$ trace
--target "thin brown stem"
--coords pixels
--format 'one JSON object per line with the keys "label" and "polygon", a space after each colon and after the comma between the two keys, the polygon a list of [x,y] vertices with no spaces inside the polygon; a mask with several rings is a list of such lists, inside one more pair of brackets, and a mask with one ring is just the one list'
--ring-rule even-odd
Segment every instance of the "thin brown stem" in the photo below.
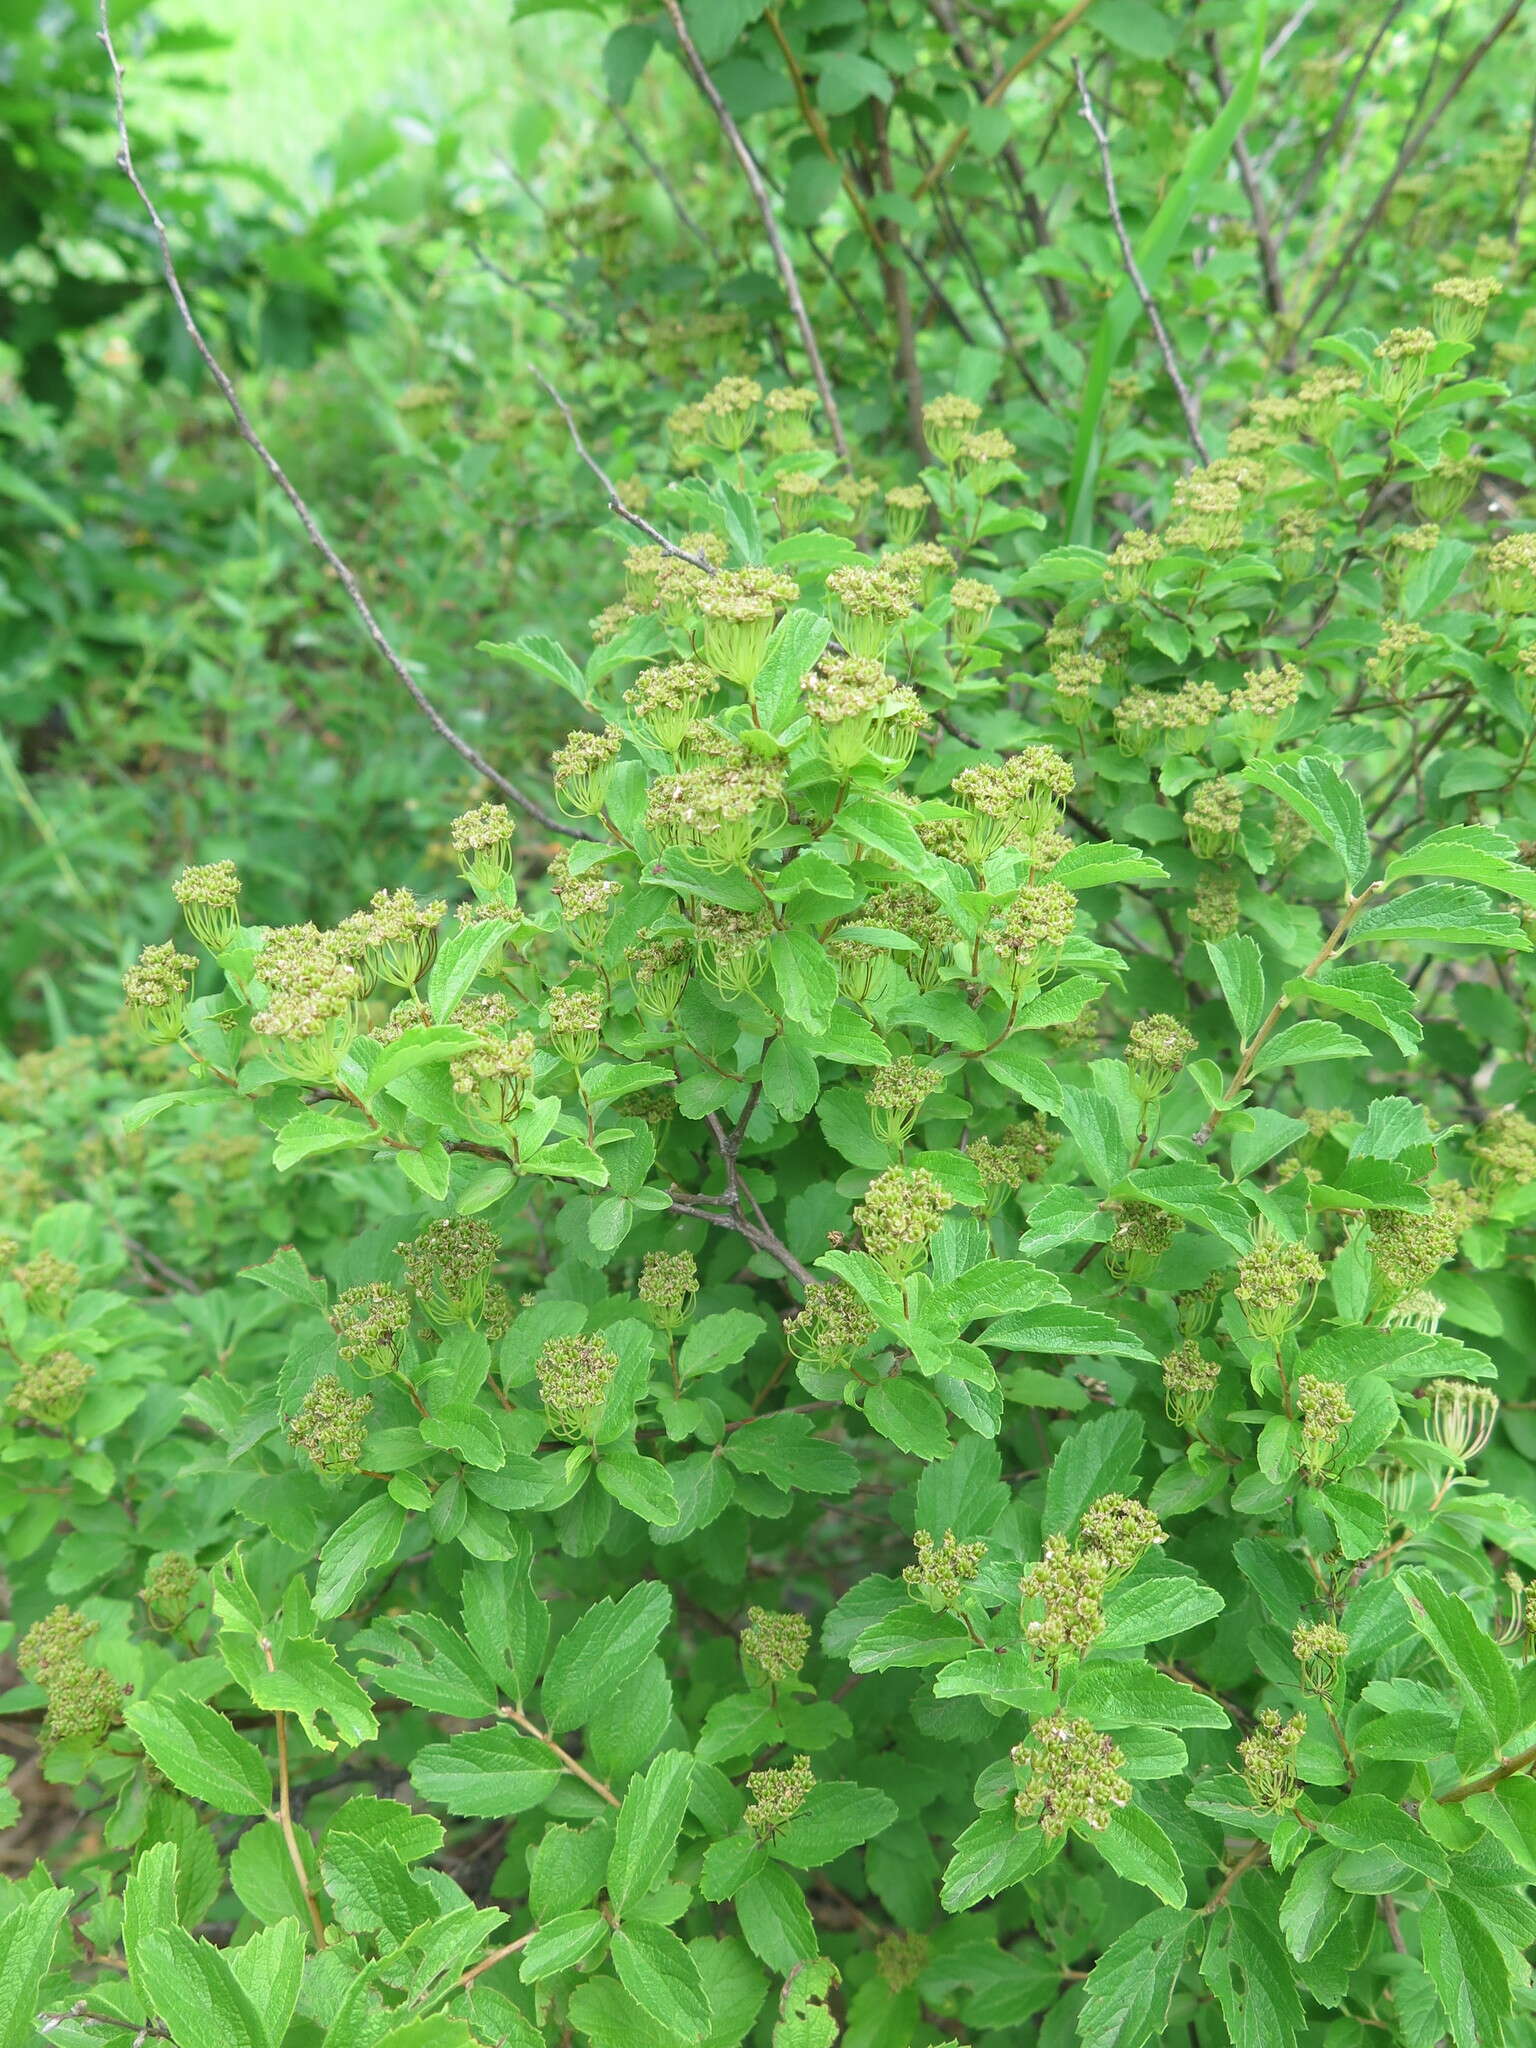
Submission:
{"label": "thin brown stem", "polygon": [[[1010,65],[999,76],[981,100],[983,108],[991,108],[1000,103],[1019,76],[1049,51],[1087,12],[1094,0],[1074,0],[1074,4]],[[945,176],[970,139],[970,125],[964,125],[916,188],[914,198],[921,198],[939,178]]]}
{"label": "thin brown stem", "polygon": [[519,1708],[505,1705],[500,1712],[516,1724],[525,1733],[543,1745],[557,1760],[562,1768],[596,1793],[608,1804],[616,1809],[623,1803],[609,1786],[594,1775]]}
{"label": "thin brown stem", "polygon": [[771,198],[757,162],[720,94],[691,37],[678,0],[665,0],[666,10],[678,44],[688,66],[739,163],[756,206],[819,393],[834,444],[844,464],[851,467],[851,457],[837,404],[793,263],[774,217]]}
{"label": "thin brown stem", "polygon": [[[286,1713],[280,1710],[274,1714],[278,1760],[279,1798],[279,1824],[310,1918],[317,1949],[327,1946],[327,1933],[293,1821]],[[276,1667],[270,1642],[261,1637],[260,1646],[269,1671],[275,1673]]]}
{"label": "thin brown stem", "polygon": [[534,376],[561,413],[578,456],[604,489],[609,508],[614,514],[641,532],[667,555],[686,562],[710,575],[716,573],[713,565],[703,557],[676,546],[653,525],[624,502],[615,483],[594,457],[585,442],[571,408],[543,372],[535,370]]}

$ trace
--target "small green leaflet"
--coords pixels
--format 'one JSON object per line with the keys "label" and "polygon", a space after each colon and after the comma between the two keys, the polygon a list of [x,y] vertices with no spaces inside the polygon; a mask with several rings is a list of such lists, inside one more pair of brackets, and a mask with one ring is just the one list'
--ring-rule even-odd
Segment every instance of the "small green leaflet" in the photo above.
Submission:
{"label": "small green leaflet", "polygon": [[1192,1914],[1164,1906],[1143,1917],[1099,1956],[1088,1979],[1078,2023],[1078,2037],[1083,2048],[1140,2048],[1163,2037],[1173,1993],[1183,1963],[1190,1932],[1198,1923]]}
{"label": "small green leaflet", "polygon": [[1327,758],[1307,757],[1291,761],[1251,762],[1243,771],[1245,779],[1270,792],[1304,818],[1321,841],[1331,849],[1339,861],[1350,889],[1357,889],[1370,864],[1370,843],[1361,797]]}
{"label": "small green leaflet", "polygon": [[1401,942],[1427,948],[1470,946],[1510,951],[1532,950],[1516,917],[1495,908],[1484,890],[1463,884],[1429,883],[1387,900],[1369,904],[1354,920],[1342,944],[1351,947],[1364,943]]}
{"label": "small green leaflet", "polygon": [[1366,1056],[1368,1049],[1361,1041],[1330,1020],[1310,1019],[1292,1025],[1266,1041],[1251,1063],[1250,1074],[1255,1077],[1279,1069],[1337,1059]]}
{"label": "small green leaflet", "polygon": [[1385,1032],[1403,1054],[1411,1057],[1417,1050],[1423,1034],[1416,1015],[1417,999],[1393,969],[1380,961],[1347,965],[1331,963],[1313,977],[1292,979],[1285,984],[1285,993],[1293,1000],[1307,999],[1315,1008],[1332,1010]]}
{"label": "small green leaflet", "polygon": [[257,1746],[239,1734],[217,1710],[185,1694],[136,1701],[125,1709],[124,1719],[158,1769],[178,1789],[228,1815],[259,1815],[272,1810],[273,1792],[270,1771]]}
{"label": "small green leaflet", "polygon": [[1174,1846],[1161,1826],[1134,1803],[1116,1812],[1103,1829],[1085,1833],[1084,1837],[1122,1878],[1152,1890],[1169,1907],[1182,1907],[1188,1891]]}
{"label": "small green leaflet", "polygon": [[1255,940],[1246,934],[1233,934],[1223,939],[1206,941],[1206,951],[1239,1034],[1244,1043],[1251,1040],[1267,1013],[1268,1001],[1261,952]]}

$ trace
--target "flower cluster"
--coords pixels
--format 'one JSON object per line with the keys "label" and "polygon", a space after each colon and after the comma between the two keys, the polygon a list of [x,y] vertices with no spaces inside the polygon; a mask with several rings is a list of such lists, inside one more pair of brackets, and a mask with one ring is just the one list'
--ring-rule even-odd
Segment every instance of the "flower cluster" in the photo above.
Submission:
{"label": "flower cluster", "polygon": [[1326,1476],[1334,1453],[1355,1417],[1355,1411],[1342,1384],[1303,1374],[1296,1383],[1296,1404],[1301,1424],[1301,1464],[1303,1472],[1316,1483]]}
{"label": "flower cluster", "polygon": [[538,1389],[553,1434],[574,1443],[588,1434],[606,1402],[620,1360],[610,1345],[600,1337],[568,1336],[550,1339],[541,1349],[536,1365]]}
{"label": "flower cluster", "polygon": [[1120,1810],[1130,1805],[1131,1787],[1123,1772],[1126,1758],[1110,1736],[1095,1729],[1089,1721],[1059,1713],[1035,1721],[1025,1742],[1017,1745],[1010,1755],[1020,1781],[1014,1808],[1020,1819],[1037,1819],[1044,1834],[1054,1839],[1077,1827],[1100,1833]]}
{"label": "flower cluster", "polygon": [[1171,1421],[1187,1431],[1193,1432],[1211,1404],[1220,1376],[1219,1364],[1205,1357],[1194,1339],[1190,1337],[1162,1359],[1162,1374],[1166,1410]]}
{"label": "flower cluster", "polygon": [[1473,1383],[1450,1379],[1436,1379],[1425,1389],[1430,1405],[1430,1431],[1435,1442],[1460,1464],[1478,1455],[1490,1442],[1500,1406],[1498,1396],[1490,1389]]}
{"label": "flower cluster", "polygon": [[914,1598],[935,1611],[951,1609],[959,1603],[975,1578],[986,1555],[987,1546],[982,1542],[961,1543],[950,1529],[937,1541],[928,1530],[919,1529],[915,1534],[916,1562],[904,1568],[903,1579]]}
{"label": "flower cluster", "polygon": [[605,727],[601,732],[574,730],[553,756],[552,769],[557,803],[569,815],[577,817],[596,816],[602,809],[622,744],[622,736],[614,729]]}
{"label": "flower cluster", "polygon": [[365,978],[356,963],[363,944],[350,948],[342,936],[309,924],[270,931],[256,959],[256,975],[266,991],[266,1005],[252,1016],[252,1031],[271,1041],[271,1054],[299,1079],[328,1080],[333,1076],[357,1031],[359,1002],[367,992]]}
{"label": "flower cluster", "polygon": [[976,1139],[968,1147],[968,1155],[987,1192],[989,1209],[994,1209],[1004,1196],[1046,1173],[1062,1141],[1060,1134],[1052,1130],[1043,1116],[1035,1113],[1020,1122],[1005,1128],[996,1139]]}
{"label": "flower cluster", "polygon": [[144,947],[136,963],[123,972],[122,981],[124,996],[137,1027],[155,1043],[173,1043],[180,1037],[185,1021],[187,1004],[190,998],[197,964],[195,957],[179,954],[172,942]]}
{"label": "flower cluster", "polygon": [[1292,1632],[1291,1647],[1299,1667],[1303,1688],[1321,1698],[1329,1698],[1336,1690],[1349,1647],[1349,1638],[1332,1622],[1300,1623]]}
{"label": "flower cluster", "polygon": [[1145,1101],[1166,1092],[1191,1055],[1198,1049],[1198,1041],[1178,1020],[1164,1013],[1155,1013],[1131,1023],[1128,1035],[1128,1063],[1139,1094]]}
{"label": "flower cluster", "polygon": [[808,1656],[811,1643],[811,1626],[804,1616],[795,1612],[776,1612],[752,1605],[748,1610],[748,1624],[741,1634],[740,1647],[749,1672],[759,1672],[771,1685],[779,1685],[799,1675]]}
{"label": "flower cluster", "polygon": [[1241,826],[1244,806],[1240,789],[1228,778],[1218,775],[1198,785],[1185,808],[1184,823],[1190,848],[1200,860],[1218,860],[1227,857],[1234,849]]}
{"label": "flower cluster", "polygon": [[51,1751],[65,1744],[91,1750],[99,1746],[112,1726],[121,1719],[124,1689],[104,1670],[88,1662],[85,1654],[101,1625],[61,1603],[29,1629],[16,1652],[19,1669],[46,1694],[46,1710],[42,1736],[44,1748]]}
{"label": "flower cluster", "polygon": [[140,1589],[140,1598],[153,1627],[172,1633],[184,1624],[196,1603],[203,1584],[203,1576],[193,1559],[181,1552],[172,1551],[162,1554],[152,1565]]}
{"label": "flower cluster", "polygon": [[359,1467],[365,1447],[367,1418],[375,1405],[368,1395],[350,1395],[335,1374],[320,1375],[305,1396],[287,1431],[289,1444],[309,1457],[316,1470],[324,1475],[343,1476]]}
{"label": "flower cluster", "polygon": [[1077,778],[1071,764],[1055,748],[1032,744],[999,764],[975,763],[959,771],[951,783],[951,797],[969,814],[971,857],[978,865],[1002,845],[1013,845],[1027,850],[1037,837],[1058,825]]}
{"label": "flower cluster", "polygon": [[1024,1623],[1025,1641],[1052,1666],[1068,1656],[1082,1657],[1097,1639],[1103,1628],[1103,1600],[1113,1574],[1109,1558],[1101,1549],[1075,1548],[1058,1535],[1046,1538],[1042,1558],[1021,1576],[1020,1590],[1023,1600],[1040,1604],[1044,1613]]}
{"label": "flower cluster", "polygon": [[69,1350],[54,1350],[36,1361],[24,1364],[6,1396],[6,1406],[19,1417],[51,1429],[64,1429],[78,1412],[95,1376],[95,1368]]}
{"label": "flower cluster", "polygon": [[511,813],[504,804],[486,802],[454,818],[450,828],[451,843],[462,874],[474,888],[488,893],[498,888],[510,875],[515,828]]}
{"label": "flower cluster", "polygon": [[407,1295],[383,1282],[370,1282],[344,1290],[337,1298],[329,1318],[337,1336],[339,1356],[359,1370],[373,1374],[391,1373],[398,1364],[402,1343],[411,1319],[411,1305]]}
{"label": "flower cluster", "polygon": [[1150,1549],[1164,1544],[1168,1538],[1156,1515],[1141,1503],[1123,1494],[1112,1493],[1095,1500],[1084,1512],[1079,1523],[1079,1540],[1084,1548],[1102,1557],[1112,1579],[1132,1571]]}
{"label": "flower cluster", "polygon": [[866,1085],[865,1094],[875,1135],[891,1146],[901,1146],[911,1134],[924,1102],[943,1084],[938,1069],[909,1056],[902,1056],[879,1070]]}
{"label": "flower cluster", "polygon": [[487,1285],[498,1248],[494,1231],[479,1217],[454,1216],[432,1220],[417,1238],[397,1244],[395,1249],[405,1269],[407,1284],[429,1319],[440,1327],[477,1321],[485,1304]]}
{"label": "flower cluster", "polygon": [[644,1254],[637,1293],[658,1328],[674,1332],[691,1313],[700,1281],[693,1253],[652,1251]]}
{"label": "flower cluster", "polygon": [[1171,1244],[1180,1227],[1178,1219],[1156,1205],[1131,1198],[1117,1203],[1115,1229],[1105,1249],[1104,1258],[1108,1269],[1118,1277],[1138,1282],[1148,1277]]}
{"label": "flower cluster", "polygon": [[1304,1243],[1261,1242],[1239,1262],[1239,1278],[1233,1292],[1255,1334],[1276,1343],[1305,1315],[1310,1299],[1323,1277],[1323,1264],[1316,1254]]}
{"label": "flower cluster", "polygon": [[807,1289],[805,1305],[783,1323],[786,1339],[795,1355],[831,1369],[846,1364],[878,1329],[878,1322],[845,1281],[814,1283]]}
{"label": "flower cluster", "polygon": [[1275,1709],[1263,1709],[1254,1730],[1237,1745],[1243,1774],[1255,1803],[1267,1811],[1282,1812],[1293,1806],[1297,1795],[1296,1758],[1307,1729],[1304,1717],[1297,1715],[1286,1722]]}
{"label": "flower cluster", "polygon": [[743,1814],[745,1825],[758,1842],[770,1842],[799,1813],[816,1782],[808,1756],[799,1755],[789,1767],[753,1771],[747,1778],[748,1803]]}
{"label": "flower cluster", "polygon": [[924,1259],[929,1244],[954,1200],[932,1173],[923,1167],[892,1167],[876,1177],[853,1212],[866,1251],[894,1278],[902,1278]]}
{"label": "flower cluster", "polygon": [[239,929],[240,878],[234,861],[228,860],[185,867],[172,885],[172,894],[181,909],[189,930],[209,951],[217,954],[229,946]]}

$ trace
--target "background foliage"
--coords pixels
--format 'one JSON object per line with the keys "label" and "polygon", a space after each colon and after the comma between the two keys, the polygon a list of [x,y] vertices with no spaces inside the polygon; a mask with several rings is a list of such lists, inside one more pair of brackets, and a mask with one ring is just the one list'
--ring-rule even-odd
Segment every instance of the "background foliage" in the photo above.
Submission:
{"label": "background foliage", "polygon": [[[1002,2042],[1521,2042],[1530,2036],[1529,1929],[1530,1207],[1531,476],[1530,27],[1523,8],[1157,6],[603,6],[458,22],[423,78],[400,22],[392,102],[313,24],[242,28],[227,104],[217,37],[118,8],[136,150],[200,317],[264,431],[452,724],[555,821],[520,820],[513,874],[464,860],[449,823],[496,794],[420,722],[201,377],[115,150],[93,8],[0,9],[4,976],[4,1490],[17,1817],[1,1902],[0,2039],[459,2048],[470,2042]],[[231,858],[243,890],[183,1015],[172,970],[150,1038],[122,1013],[122,970],[172,932],[177,869]],[[751,152],[837,398],[803,437],[720,377],[800,388],[813,370],[770,237],[698,68]],[[645,668],[697,654],[724,682],[680,743],[629,697]],[[785,578],[765,667],[707,613],[754,566]],[[539,769],[573,720],[624,735],[592,804]],[[501,913],[388,928],[323,940],[380,887]],[[850,606],[835,572],[900,551],[912,527],[952,557]],[[541,376],[633,510],[707,568],[637,556]],[[286,68],[313,48],[310,114],[274,135],[252,53]],[[830,634],[880,653],[888,684],[819,672]],[[345,1290],[384,1287],[382,1348],[351,1342]],[[447,1218],[449,1285],[395,1252]],[[314,1060],[315,1001],[361,1035]],[[349,1006],[392,943],[418,967]],[[1432,288],[1494,280],[1488,313]]]}

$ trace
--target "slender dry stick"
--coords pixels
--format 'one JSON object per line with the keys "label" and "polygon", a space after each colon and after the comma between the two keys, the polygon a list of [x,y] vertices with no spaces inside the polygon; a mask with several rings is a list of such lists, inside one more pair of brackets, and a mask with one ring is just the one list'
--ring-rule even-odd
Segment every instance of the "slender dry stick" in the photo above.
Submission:
{"label": "slender dry stick", "polygon": [[1201,432],[1196,401],[1183,380],[1169,336],[1156,303],[1139,268],[1119,204],[1108,137],[1091,100],[1081,62],[1074,60],[1073,69],[1080,97],[1082,113],[1098,145],[1107,202],[1128,275],[1150,323],[1168,375],[1174,387],[1190,438],[1203,464],[1209,464],[1210,455]]}
{"label": "slender dry stick", "polygon": [[533,1930],[490,1952],[476,1964],[462,1973],[454,1987],[455,1991],[464,1990],[474,1983],[481,1975],[501,1962],[518,1953],[533,1939]]}
{"label": "slender dry stick", "polygon": [[164,278],[183,326],[225,402],[240,438],[251,448],[289,503],[310,543],[332,571],[377,651],[441,739],[511,802],[550,831],[569,837],[588,838],[595,836],[549,812],[495,769],[468,740],[457,732],[427,696],[382,629],[355,576],[323,533],[308,505],[254,427],[229,376],[219,362],[193,314],[176,269],[167,227],[134,165],[126,114],[123,71],[111,36],[108,0],[99,0],[99,34],[113,77],[118,145],[116,161],[146,211],[158,246]]}
{"label": "slender dry stick", "polygon": [[688,66],[738,160],[756,206],[809,361],[835,447],[844,464],[851,468],[851,460],[840,414],[794,266],[774,218],[771,198],[757,162],[720,94],[691,37],[678,0],[664,0],[676,39]]}
{"label": "slender dry stick", "polygon": [[593,93],[604,111],[614,122],[662,191],[679,222],[718,265],[721,254],[709,236],[692,215],[661,165],[654,159],[621,109],[614,101]]}
{"label": "slender dry stick", "polygon": [[[279,1710],[274,1713],[278,1759],[279,1791],[279,1824],[311,1921],[317,1949],[327,1946],[326,1929],[297,1836],[292,1810],[286,1712]],[[275,1674],[276,1667],[270,1642],[263,1636],[258,1640],[269,1671]]]}
{"label": "slender dry stick", "polygon": [[[1285,311],[1284,290],[1277,250],[1267,206],[1252,157],[1240,128],[1233,141],[1233,155],[1254,224],[1266,301],[1271,314],[1282,318]],[[1216,35],[1210,34],[1205,39],[1212,66],[1212,80],[1223,102],[1231,97],[1231,88],[1220,59]]]}
{"label": "slender dry stick", "polygon": [[[1074,0],[1074,4],[1033,44],[1001,74],[981,100],[982,107],[991,108],[999,104],[1018,77],[1055,45],[1088,10],[1094,0]],[[970,126],[964,125],[916,188],[914,198],[922,198],[937,179],[945,175],[970,139]]]}
{"label": "slender dry stick", "polygon": [[1511,208],[1509,243],[1512,258],[1519,256],[1521,244],[1521,224],[1536,162],[1536,99],[1533,104],[1526,151]]}
{"label": "slender dry stick", "polygon": [[673,544],[653,525],[624,502],[615,483],[588,449],[570,406],[542,372],[535,370],[534,375],[562,415],[578,456],[603,487],[611,511],[644,534],[667,555],[687,562],[710,575],[715,573],[714,566],[705,559]]}
{"label": "slender dry stick", "polygon": [[1306,201],[1327,164],[1333,146],[1346,127],[1377,50],[1406,4],[1408,0],[1392,0],[1353,74],[1327,131],[1313,152],[1310,164],[1290,194],[1289,203],[1280,224],[1280,234],[1285,233]]}

